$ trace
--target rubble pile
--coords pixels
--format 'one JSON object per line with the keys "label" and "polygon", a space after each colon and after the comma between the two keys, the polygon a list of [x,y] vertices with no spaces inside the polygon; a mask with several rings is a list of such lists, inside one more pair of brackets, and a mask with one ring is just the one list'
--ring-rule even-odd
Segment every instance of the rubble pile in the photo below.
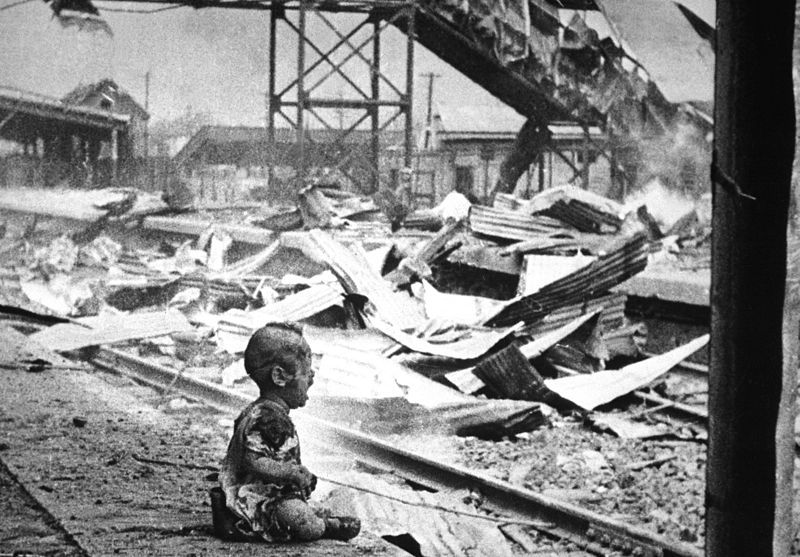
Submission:
{"label": "rubble pile", "polygon": [[[242,354],[252,332],[272,321],[301,321],[315,357],[316,378],[313,396],[305,411],[380,434],[425,433],[483,438],[490,443],[503,439],[531,440],[574,422],[626,439],[671,437],[703,442],[704,431],[652,419],[651,413],[629,413],[630,396],[659,383],[669,370],[708,343],[707,335],[662,354],[648,357],[642,351],[647,329],[625,317],[625,296],[614,288],[646,268],[654,245],[667,246],[658,224],[641,217],[645,212],[571,187],[555,188],[525,201],[500,194],[493,206],[469,206],[467,215],[439,212],[441,223],[436,232],[411,229],[412,219],[394,235],[372,205],[343,196],[331,203],[333,196],[311,186],[300,193],[298,225],[286,230],[285,220],[236,229],[219,222],[206,227],[193,240],[165,234],[159,243],[130,242],[105,228],[81,244],[75,231],[49,236],[45,243],[30,228],[2,239],[9,263],[2,271],[6,295],[1,316],[21,329],[52,353],[54,365],[63,365],[63,358],[91,360],[92,347],[114,345],[159,364],[238,389],[253,389],[243,369]],[[703,237],[684,225],[674,236],[687,246]],[[244,251],[235,236],[244,233],[263,244],[256,250]],[[553,487],[542,477],[524,483],[540,489]],[[342,214],[363,216],[371,211],[373,220],[351,221]],[[470,283],[481,282],[481,296],[468,292]],[[625,480],[616,477],[597,486],[620,486]],[[471,449],[463,451],[462,459],[475,461]]]}
{"label": "rubble pile", "polygon": [[[492,426],[499,436],[517,433],[534,422],[516,419],[521,411],[538,416],[534,423],[544,423],[543,404],[553,405],[563,412],[589,411],[651,383],[706,342],[704,337],[663,357],[642,359],[641,347],[647,331],[624,318],[625,296],[612,289],[646,267],[656,225],[641,218],[646,211],[632,210],[606,198],[572,187],[554,188],[525,201],[501,193],[493,206],[467,205],[453,197],[431,212],[442,220],[437,232],[419,232],[416,238],[385,232],[386,220],[350,221],[349,216],[379,213],[374,203],[313,185],[300,191],[297,209],[299,226],[286,230],[286,220],[259,222],[271,240],[262,250],[232,261],[234,239],[223,225],[210,225],[193,240],[163,242],[157,248],[125,247],[102,233],[80,246],[73,241],[80,233],[62,234],[43,247],[24,242],[23,265],[8,270],[29,302],[24,308],[71,320],[37,333],[56,351],[70,352],[87,346],[126,342],[148,351],[195,363],[199,353],[211,358],[202,367],[218,366],[217,380],[232,384],[245,375],[237,362],[252,332],[270,321],[300,321],[314,326],[309,335],[319,350],[319,376],[322,384],[342,382],[342,371],[329,356],[345,347],[365,353],[348,361],[363,361],[366,376],[353,381],[350,399],[403,398],[414,408],[407,391],[393,386],[423,380],[431,392],[441,393],[440,404],[421,405],[429,411],[458,402],[496,409]],[[516,292],[491,292],[491,280],[482,288],[495,296],[464,294],[456,283],[473,281],[485,275],[503,275],[507,284],[516,283]],[[296,268],[323,272],[276,275],[263,272],[275,260],[287,255],[310,262]],[[329,330],[367,331],[380,346],[362,349],[361,341],[341,343],[327,339]],[[455,417],[446,424],[453,432],[476,425]],[[692,228],[681,224],[675,237]]]}

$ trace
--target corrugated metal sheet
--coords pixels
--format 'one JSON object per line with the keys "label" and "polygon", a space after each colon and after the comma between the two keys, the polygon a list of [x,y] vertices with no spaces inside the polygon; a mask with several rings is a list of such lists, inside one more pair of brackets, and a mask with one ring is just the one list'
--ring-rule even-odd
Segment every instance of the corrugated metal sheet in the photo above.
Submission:
{"label": "corrugated metal sheet", "polygon": [[277,322],[298,321],[313,316],[335,305],[342,305],[343,296],[341,291],[326,285],[315,285],[287,297],[277,302],[252,311],[230,310],[223,315],[218,323],[217,336],[223,347],[231,353],[238,353],[244,350],[251,335],[259,328],[271,322]]}
{"label": "corrugated metal sheet", "polygon": [[417,352],[462,360],[471,360],[481,357],[497,344],[514,333],[521,327],[515,326],[499,330],[471,328],[464,327],[458,330],[454,339],[452,334],[438,336],[432,335],[421,338],[404,332],[379,319],[374,319],[369,320],[374,327],[404,346]]}
{"label": "corrugated metal sheet", "polygon": [[555,330],[569,323],[579,317],[601,311],[600,324],[605,330],[610,330],[621,326],[624,320],[624,313],[627,296],[618,293],[609,294],[592,299],[565,306],[556,310],[526,326],[522,333],[535,337]]}
{"label": "corrugated metal sheet", "polygon": [[[429,557],[512,557],[513,553],[511,545],[494,522],[445,512],[435,508],[425,508],[418,505],[449,508],[473,515],[477,512],[462,500],[468,493],[433,493],[409,488],[390,475],[382,477],[364,473],[351,472],[336,479],[345,483],[361,487],[364,491],[340,488],[334,491],[323,503],[337,514],[352,514],[362,517],[364,528],[378,536],[411,536],[420,545],[420,554]],[[405,504],[399,501],[406,501],[412,504]]]}
{"label": "corrugated metal sheet", "polygon": [[627,45],[632,55],[641,63],[664,96],[671,104],[694,101],[713,102],[714,86],[714,54],[709,43],[700,37],[674,2],[670,0],[641,0],[633,3],[628,0],[597,0],[598,5],[616,33]]}
{"label": "corrugated metal sheet", "polygon": [[574,199],[558,201],[540,214],[555,218],[573,227],[582,232],[591,233],[613,233],[619,230],[622,220],[617,216],[598,210],[591,205]]}
{"label": "corrugated metal sheet", "polygon": [[[372,420],[386,422],[393,430],[406,430],[416,428],[450,434],[478,435],[496,438],[523,431],[529,431],[541,425],[545,421],[538,404],[513,400],[488,400],[472,397],[427,378],[394,361],[369,351],[328,343],[311,343],[315,355],[321,356],[317,368],[312,398],[317,399],[309,404],[309,411],[323,411],[326,401],[322,398],[345,399],[362,402],[373,401],[371,415],[369,406],[361,410]],[[386,428],[384,424],[372,423],[373,428]],[[355,406],[349,412],[357,411]]]}
{"label": "corrugated metal sheet", "polygon": [[624,367],[618,370],[607,370],[595,373],[545,380],[545,385],[553,392],[585,409],[590,410],[635,390],[651,382],[707,344],[709,340],[709,335],[704,335],[668,352]]}
{"label": "corrugated metal sheet", "polygon": [[301,238],[298,246],[310,257],[328,264],[341,282],[346,292],[350,294],[359,294],[365,296],[374,308],[374,313],[382,320],[400,329],[413,329],[424,322],[422,310],[418,302],[406,294],[393,291],[388,283],[370,267],[369,262],[352,251],[336,240],[329,234],[321,230],[312,230]]}
{"label": "corrugated metal sheet", "polygon": [[522,298],[507,307],[486,323],[490,326],[506,326],[522,321],[529,324],[555,310],[571,304],[587,301],[602,295],[612,287],[643,270],[647,266],[648,246],[646,235],[641,231],[624,240],[622,245],[610,246],[610,252],[591,264],[565,277],[542,288],[539,292]]}
{"label": "corrugated metal sheet", "polygon": [[470,210],[469,221],[471,228],[474,232],[500,238],[515,240],[524,240],[538,238],[571,229],[558,220],[547,216],[531,216],[518,211],[512,211],[477,205],[473,205]]}

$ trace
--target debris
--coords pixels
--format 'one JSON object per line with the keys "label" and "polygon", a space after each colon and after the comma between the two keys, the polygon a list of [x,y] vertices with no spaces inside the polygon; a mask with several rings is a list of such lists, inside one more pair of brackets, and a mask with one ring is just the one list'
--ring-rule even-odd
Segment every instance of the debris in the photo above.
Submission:
{"label": "debris", "polygon": [[357,294],[368,298],[365,313],[373,315],[399,329],[414,329],[424,321],[421,310],[415,299],[403,293],[394,292],[386,281],[371,269],[368,262],[337,241],[329,234],[321,230],[313,230],[297,238],[299,247],[309,258],[326,263],[340,280],[345,291],[349,294]]}
{"label": "debris", "polygon": [[0,367],[18,369],[30,369],[32,365],[37,365],[39,370],[52,369],[77,369],[80,365],[56,353],[35,340],[6,325],[0,324],[0,337],[2,341],[0,345]]}
{"label": "debris", "polygon": [[30,335],[31,339],[47,346],[56,351],[69,351],[88,346],[111,344],[124,341],[164,335],[174,332],[190,330],[191,326],[183,315],[176,311],[158,311],[147,313],[121,314],[108,314],[91,318],[84,318],[83,323],[87,326],[71,323],[57,324]]}
{"label": "debris", "polygon": [[643,461],[626,464],[625,467],[627,470],[632,471],[641,470],[648,467],[656,467],[660,466],[677,458],[677,454],[672,454],[666,456],[654,459]]}
{"label": "debris", "polygon": [[88,419],[86,417],[80,416],[76,416],[72,418],[72,422],[74,426],[78,428],[82,428],[88,423]]}
{"label": "debris", "polygon": [[545,286],[535,293],[524,297],[509,305],[486,323],[490,326],[504,326],[521,320],[530,323],[559,308],[604,294],[607,290],[644,269],[647,263],[647,255],[648,251],[646,237],[641,231],[630,236],[619,239],[611,244],[609,252],[590,264],[560,279]]}
{"label": "debris", "polygon": [[[167,205],[156,195],[126,188],[112,188],[91,190],[18,188],[3,188],[0,192],[0,209],[31,214],[36,214],[82,221],[94,221],[106,215],[113,216],[141,216],[165,211]],[[129,203],[131,196],[134,196],[133,203]]]}
{"label": "debris", "polygon": [[548,398],[543,379],[539,373],[517,347],[512,345],[507,347],[484,359],[476,366],[473,372],[496,397],[520,400],[543,401]]}
{"label": "debris", "polygon": [[417,352],[461,360],[470,360],[478,358],[485,354],[493,347],[521,328],[521,324],[502,329],[491,329],[471,327],[457,327],[451,330],[438,331],[423,338],[417,337],[402,331],[376,317],[371,317],[370,322],[374,327],[404,346]]}
{"label": "debris", "polygon": [[432,284],[424,280],[418,289],[424,304],[425,313],[428,319],[443,322],[451,322],[457,324],[475,326],[485,322],[507,305],[507,302],[483,297],[446,293],[437,291]]}
{"label": "debris", "polygon": [[257,329],[271,322],[300,321],[317,314],[335,305],[341,306],[343,302],[342,292],[325,284],[320,284],[302,290],[279,301],[251,311],[231,310],[222,315],[218,322],[217,335],[217,343],[227,351],[234,354],[243,352],[250,337]]}
{"label": "debris", "polygon": [[333,211],[330,203],[317,186],[312,184],[304,187],[298,192],[298,208],[301,213],[304,227],[308,229],[315,228],[326,228],[331,225],[333,217]]}
{"label": "debris", "polygon": [[[321,355],[315,379],[315,389],[319,389],[318,395],[308,403],[307,410],[318,413],[326,413],[325,397],[344,398],[351,417],[357,412],[357,400],[369,403],[363,412],[379,412],[370,420],[371,427],[398,432],[414,428],[423,428],[428,432],[435,431],[443,433],[497,438],[525,431],[530,431],[542,425],[545,419],[537,403],[508,400],[486,400],[468,396],[447,387],[373,352],[318,340],[312,343],[313,353]],[[404,400],[407,405],[399,404],[398,400]]]}
{"label": "debris", "polygon": [[710,336],[705,334],[682,346],[661,355],[626,366],[618,370],[606,370],[591,374],[544,380],[546,387],[588,411],[646,385],[663,374],[693,353],[707,344]]}
{"label": "debris", "polygon": [[573,256],[535,255],[524,255],[517,295],[524,296],[539,292],[543,287],[580,270],[597,260],[595,256],[585,256],[579,253]]}
{"label": "debris", "polygon": [[456,191],[450,191],[438,205],[431,210],[432,213],[440,218],[444,223],[453,222],[459,222],[468,218],[472,203],[462,194]]}
{"label": "debris", "polygon": [[47,277],[61,273],[70,273],[76,265],[78,258],[78,249],[74,242],[66,235],[62,235],[55,239],[46,247],[36,250],[32,267],[39,270]]}
{"label": "debris", "polygon": [[391,273],[385,278],[397,285],[407,284],[412,277],[425,278],[430,278],[431,274],[430,265],[440,258],[446,255],[446,250],[455,248],[447,246],[463,226],[461,221],[451,221],[431,239],[421,245],[412,256],[403,259],[396,270]]}
{"label": "debris", "polygon": [[543,236],[547,236],[567,230],[575,230],[555,218],[544,216],[534,216],[525,214],[521,212],[504,210],[478,205],[473,205],[470,210],[469,223],[473,232],[489,236],[511,240],[520,240],[537,239]]}
{"label": "debris", "polygon": [[39,280],[28,280],[20,282],[20,287],[23,293],[33,302],[40,304],[60,316],[75,316],[96,314],[102,304],[93,291],[92,285],[96,282],[90,279],[76,280],[64,274],[57,274],[46,282]]}
{"label": "debris", "polygon": [[78,264],[89,267],[109,268],[117,262],[123,247],[118,243],[105,236],[99,236],[86,245],[82,246],[78,251]]}
{"label": "debris", "polygon": [[623,439],[645,439],[658,437],[662,437],[669,434],[669,430],[662,424],[655,425],[651,425],[634,421],[618,414],[601,413],[595,412],[587,418],[590,424],[601,431],[607,431]]}

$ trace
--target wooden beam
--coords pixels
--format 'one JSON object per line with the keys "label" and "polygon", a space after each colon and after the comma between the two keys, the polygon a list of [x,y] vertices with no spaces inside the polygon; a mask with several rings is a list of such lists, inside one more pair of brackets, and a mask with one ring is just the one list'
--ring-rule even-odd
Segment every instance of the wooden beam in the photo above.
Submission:
{"label": "wooden beam", "polygon": [[793,455],[791,423],[797,354],[784,354],[784,339],[793,334],[796,345],[798,313],[787,316],[794,332],[786,334],[783,326],[787,283],[787,230],[795,136],[795,118],[792,93],[792,58],[794,2],[776,3],[769,12],[751,1],[718,2],[717,18],[714,164],[712,170],[714,204],[713,217],[711,308],[712,318],[706,518],[706,554],[710,556],[745,555],[788,556],[792,540],[792,478]]}

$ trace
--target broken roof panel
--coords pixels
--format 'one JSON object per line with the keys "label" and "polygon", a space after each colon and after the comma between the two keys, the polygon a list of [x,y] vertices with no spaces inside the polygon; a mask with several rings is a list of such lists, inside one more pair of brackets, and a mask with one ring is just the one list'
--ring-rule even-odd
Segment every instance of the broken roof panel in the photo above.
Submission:
{"label": "broken roof panel", "polygon": [[646,69],[651,79],[670,103],[698,101],[707,102],[713,101],[714,87],[714,54],[708,42],[700,37],[676,4],[671,0],[597,0],[598,5],[616,33],[628,46],[630,52]]}
{"label": "broken roof panel", "polygon": [[219,321],[217,335],[219,340],[226,351],[233,353],[243,352],[251,335],[258,329],[271,322],[290,322],[302,320],[317,314],[335,305],[342,305],[343,299],[342,292],[327,285],[315,285],[291,295],[277,302],[252,311],[230,310],[223,315]]}
{"label": "broken roof panel", "polygon": [[371,325],[404,346],[416,352],[460,360],[471,360],[481,357],[497,344],[520,329],[521,324],[503,329],[488,329],[468,328],[460,329],[453,334],[442,335],[438,339],[435,335],[421,338],[402,331],[379,319],[370,319]]}
{"label": "broken roof panel", "polygon": [[160,311],[143,313],[97,316],[80,320],[88,326],[71,323],[60,323],[32,334],[29,338],[53,350],[60,351],[68,351],[89,346],[96,346],[169,334],[175,332],[192,330],[186,318],[178,311],[171,310],[166,312]]}
{"label": "broken roof panel", "polygon": [[317,229],[295,238],[298,247],[310,258],[328,264],[339,279],[347,293],[365,296],[373,306],[376,317],[400,329],[414,329],[425,321],[422,312],[416,300],[403,293],[393,291],[388,282],[371,268],[365,257],[361,257],[325,232]]}
{"label": "broken roof panel", "polygon": [[553,311],[567,305],[589,300],[603,294],[610,288],[643,270],[647,264],[649,249],[646,234],[640,231],[627,238],[615,241],[610,247],[610,252],[600,257],[589,265],[578,270],[567,276],[544,287],[539,292],[524,297],[509,305],[486,323],[490,326],[505,326],[522,321],[531,323]]}
{"label": "broken roof panel", "polygon": [[708,343],[710,335],[704,335],[668,352],[624,367],[618,370],[607,370],[589,374],[581,374],[562,378],[545,380],[545,385],[553,392],[587,410],[591,410],[650,383]]}
{"label": "broken roof panel", "polygon": [[521,212],[499,209],[485,206],[473,205],[470,210],[469,221],[471,229],[478,233],[511,240],[524,240],[536,238],[570,230],[568,226],[557,219],[545,216],[532,216]]}

